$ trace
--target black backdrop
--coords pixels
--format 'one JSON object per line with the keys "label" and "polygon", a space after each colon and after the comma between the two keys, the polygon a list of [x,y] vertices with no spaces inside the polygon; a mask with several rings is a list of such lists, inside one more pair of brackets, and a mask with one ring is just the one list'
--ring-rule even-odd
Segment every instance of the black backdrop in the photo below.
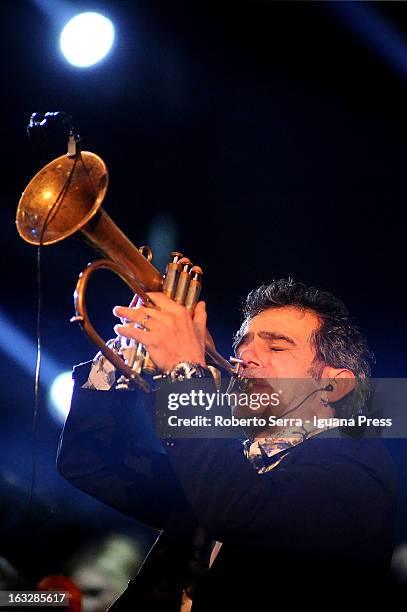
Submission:
{"label": "black backdrop", "polygon": [[[43,162],[64,153],[65,143],[51,139],[44,150],[33,150],[24,131],[32,111],[64,110],[73,115],[82,135],[84,148],[100,154],[109,166],[110,184],[105,208],[136,245],[152,240],[157,248],[179,249],[204,269],[204,299],[208,300],[209,324],[221,350],[228,356],[231,335],[239,323],[239,305],[250,287],[287,274],[332,291],[344,299],[368,337],[377,358],[375,376],[406,376],[404,280],[404,226],[406,123],[407,8],[403,2],[358,3],[380,23],[392,29],[400,54],[387,52],[393,37],[371,30],[370,42],[355,29],[354,3],[269,2],[217,3],[209,6],[176,2],[71,2],[72,8],[102,10],[115,21],[118,34],[112,56],[91,70],[69,68],[58,52],[59,2],[1,2],[1,183],[0,233],[2,249],[2,312],[35,343],[36,293],[36,252],[18,238],[13,222],[20,191]],[[31,564],[39,540],[45,542],[37,572],[54,571],[69,549],[92,530],[104,530],[113,520],[121,529],[136,528],[73,490],[55,474],[54,458],[60,427],[49,417],[43,388],[39,425],[38,478],[35,508],[24,529],[5,511],[5,553],[26,568]],[[42,251],[43,305],[42,331],[44,347],[64,369],[92,355],[94,349],[68,321],[73,309],[71,295],[79,272],[94,256],[88,248],[73,239]],[[1,448],[6,508],[23,505],[30,477],[31,423],[33,408],[33,376],[8,357],[7,346],[14,338],[3,338],[1,377]],[[105,275],[95,286],[93,301],[96,320],[107,338],[111,333],[110,306],[128,300],[127,291]],[[403,471],[404,459],[402,443],[396,449]],[[69,533],[57,547],[53,535]],[[399,538],[406,532],[402,515]],[[369,32],[367,16],[361,20]]]}

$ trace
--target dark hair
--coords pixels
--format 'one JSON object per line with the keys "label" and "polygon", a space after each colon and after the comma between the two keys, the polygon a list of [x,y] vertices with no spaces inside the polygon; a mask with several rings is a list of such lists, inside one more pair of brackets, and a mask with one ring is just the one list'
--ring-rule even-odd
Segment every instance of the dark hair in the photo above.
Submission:
{"label": "dark hair", "polygon": [[351,370],[355,375],[358,381],[355,390],[346,397],[335,403],[336,412],[338,416],[348,417],[360,410],[368,399],[370,387],[368,379],[371,373],[370,364],[374,362],[374,356],[370,351],[363,336],[358,328],[349,317],[349,313],[343,302],[330,293],[288,278],[273,281],[270,285],[262,285],[248,294],[243,308],[244,320],[234,339],[234,348],[238,345],[248,322],[258,314],[266,309],[287,306],[291,306],[314,312],[321,320],[321,326],[315,331],[311,340],[315,350],[315,359],[310,373],[314,378],[319,378],[322,367],[326,365],[336,368],[345,368]]}

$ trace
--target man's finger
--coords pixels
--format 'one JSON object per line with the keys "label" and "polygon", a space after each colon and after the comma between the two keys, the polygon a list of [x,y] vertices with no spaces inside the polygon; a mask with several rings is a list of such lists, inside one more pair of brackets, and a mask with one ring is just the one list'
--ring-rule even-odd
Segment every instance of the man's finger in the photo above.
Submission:
{"label": "man's finger", "polygon": [[178,312],[182,307],[173,300],[161,292],[147,292],[148,297],[158,306],[161,310],[169,312]]}
{"label": "man's finger", "polygon": [[201,301],[196,304],[193,314],[193,323],[201,341],[201,342],[205,343],[206,327],[207,315],[206,310],[206,306],[205,302]]}
{"label": "man's finger", "polygon": [[114,326],[114,330],[117,334],[137,341],[143,344],[148,348],[148,344],[149,345],[153,339],[152,333],[147,329],[142,329],[127,325],[122,325],[118,324]]}
{"label": "man's finger", "polygon": [[195,324],[199,326],[200,329],[204,329],[206,327],[207,315],[206,309],[206,305],[204,301],[201,301],[196,304],[193,314],[193,320]]}
{"label": "man's finger", "polygon": [[166,314],[155,309],[148,308],[143,306],[135,308],[126,307],[122,306],[115,306],[113,309],[113,314],[118,317],[136,323],[142,323],[144,319],[149,320],[164,321],[166,318]]}

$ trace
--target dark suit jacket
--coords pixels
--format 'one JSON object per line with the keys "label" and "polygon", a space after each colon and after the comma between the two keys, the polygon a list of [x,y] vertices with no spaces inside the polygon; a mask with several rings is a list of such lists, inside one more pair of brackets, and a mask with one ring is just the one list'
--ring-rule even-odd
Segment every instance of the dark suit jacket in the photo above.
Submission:
{"label": "dark suit jacket", "polygon": [[[80,489],[135,519],[163,530],[160,542],[150,553],[139,575],[117,605],[117,610],[179,610],[181,591],[192,572],[196,585],[193,612],[229,609],[242,610],[312,602],[326,605],[325,596],[348,603],[355,602],[355,592],[374,598],[387,586],[387,575],[392,548],[392,532],[396,482],[391,458],[379,440],[342,437],[332,439],[322,434],[294,447],[276,468],[266,474],[258,475],[243,454],[241,442],[235,439],[178,439],[171,448],[164,448],[155,437],[144,394],[136,392],[93,391],[80,388],[87,376],[88,367],[82,366],[75,371],[76,384],[71,410],[64,429],[58,457],[58,467],[63,476]],[[198,525],[212,538],[224,543],[211,569],[202,572],[192,541]]]}

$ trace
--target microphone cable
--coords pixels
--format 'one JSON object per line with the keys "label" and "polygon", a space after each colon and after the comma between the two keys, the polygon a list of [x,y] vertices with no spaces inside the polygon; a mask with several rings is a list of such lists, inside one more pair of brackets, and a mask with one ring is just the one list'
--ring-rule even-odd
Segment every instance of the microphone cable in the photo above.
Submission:
{"label": "microphone cable", "polygon": [[334,388],[332,384],[330,383],[324,387],[318,388],[309,393],[306,397],[301,400],[301,402],[278,417],[278,418],[282,418],[296,410],[300,407],[312,396],[316,393],[321,391],[332,392]]}
{"label": "microphone cable", "polygon": [[[36,265],[37,287],[36,345],[37,350],[34,385],[34,408],[31,432],[32,439],[31,454],[31,475],[29,492],[25,508],[22,513],[19,523],[22,524],[29,519],[31,514],[37,477],[37,453],[38,421],[40,409],[40,398],[41,348],[41,329],[43,298],[41,267],[41,255],[45,234],[49,224],[57,213],[71,185],[77,164],[80,159],[87,172],[79,147],[80,137],[74,130],[71,117],[64,112],[41,114],[35,113],[31,116],[30,123],[27,128],[27,132],[30,139],[32,138],[33,130],[36,135],[41,132],[41,128],[47,127],[47,120],[59,118],[65,123],[69,123],[68,156],[74,157],[72,167],[55,200],[47,212],[42,226],[37,250]],[[72,150],[72,140],[74,140],[76,147],[74,154],[69,154]],[[37,119],[42,118],[40,123]]]}

